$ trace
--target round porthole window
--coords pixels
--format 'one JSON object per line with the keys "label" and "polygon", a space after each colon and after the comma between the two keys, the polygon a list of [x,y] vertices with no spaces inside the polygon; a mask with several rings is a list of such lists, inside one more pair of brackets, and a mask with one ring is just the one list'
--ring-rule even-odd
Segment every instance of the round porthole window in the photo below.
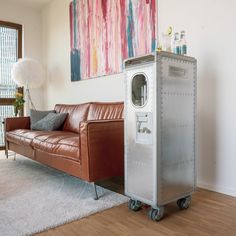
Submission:
{"label": "round porthole window", "polygon": [[147,79],[144,74],[137,74],[133,77],[132,82],[132,99],[133,105],[137,107],[141,107],[145,105],[147,101]]}

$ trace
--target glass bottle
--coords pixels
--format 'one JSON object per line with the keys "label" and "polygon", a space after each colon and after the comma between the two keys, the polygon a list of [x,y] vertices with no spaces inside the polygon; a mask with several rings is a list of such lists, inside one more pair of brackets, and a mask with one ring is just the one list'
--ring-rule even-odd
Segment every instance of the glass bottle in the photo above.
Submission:
{"label": "glass bottle", "polygon": [[171,43],[172,37],[172,28],[173,27],[169,26],[166,33],[162,33],[162,41],[161,39],[162,44],[161,46],[163,47],[158,47],[160,51],[161,48],[164,52],[165,51],[171,52],[172,50],[171,45],[172,47]]}
{"label": "glass bottle", "polygon": [[175,55],[176,54],[180,54],[180,46],[179,37],[179,33],[175,33],[174,38],[173,47]]}
{"label": "glass bottle", "polygon": [[185,31],[183,30],[181,31],[180,40],[180,52],[182,55],[186,55],[187,53],[187,44],[185,36]]}
{"label": "glass bottle", "polygon": [[169,26],[167,30],[166,39],[166,51],[171,52],[172,50],[171,46],[172,32],[173,31],[171,26]]}

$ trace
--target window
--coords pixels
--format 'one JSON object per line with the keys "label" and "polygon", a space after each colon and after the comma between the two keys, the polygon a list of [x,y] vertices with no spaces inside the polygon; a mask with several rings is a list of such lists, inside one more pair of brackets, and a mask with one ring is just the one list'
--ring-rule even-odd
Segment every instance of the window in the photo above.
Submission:
{"label": "window", "polygon": [[18,24],[2,21],[0,21],[0,123],[1,121],[0,128],[0,146],[4,146],[4,138],[3,131],[4,133],[2,122],[5,117],[9,117],[14,116],[14,110],[13,105],[15,94],[17,87],[13,80],[11,78],[11,70],[13,65],[18,59],[22,57],[22,26]]}
{"label": "window", "polygon": [[147,100],[147,80],[144,74],[137,74],[133,77],[132,82],[132,101],[135,106],[141,107],[145,105]]}

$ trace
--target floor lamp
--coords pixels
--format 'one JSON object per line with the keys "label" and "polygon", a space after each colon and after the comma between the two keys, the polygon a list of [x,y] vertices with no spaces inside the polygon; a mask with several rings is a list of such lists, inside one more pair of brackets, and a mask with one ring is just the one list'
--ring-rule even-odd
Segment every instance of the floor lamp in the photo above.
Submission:
{"label": "floor lamp", "polygon": [[41,87],[44,81],[43,69],[40,63],[37,61],[33,59],[27,58],[22,58],[24,59],[20,59],[13,65],[12,72],[12,78],[16,83],[17,85],[25,87],[25,91],[26,109],[28,115],[29,113],[30,108],[35,109],[35,106],[33,102],[31,97],[30,90],[32,88],[37,88]]}

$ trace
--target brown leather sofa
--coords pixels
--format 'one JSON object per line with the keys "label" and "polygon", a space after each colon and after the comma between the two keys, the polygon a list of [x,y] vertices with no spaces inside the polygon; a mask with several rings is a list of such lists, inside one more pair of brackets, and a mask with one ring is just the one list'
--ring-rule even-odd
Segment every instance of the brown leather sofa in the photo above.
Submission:
{"label": "brown leather sofa", "polygon": [[117,176],[122,176],[124,171],[124,133],[123,110],[123,103],[120,102],[116,103],[89,103],[74,105],[69,105],[57,104],[54,108],[56,112],[63,113],[69,113],[61,130],[53,131],[38,131],[30,130],[30,118],[26,117],[6,118],[5,123],[7,153],[9,149],[17,153],[21,154],[34,160],[60,170],[89,182],[95,182],[100,180]]}

